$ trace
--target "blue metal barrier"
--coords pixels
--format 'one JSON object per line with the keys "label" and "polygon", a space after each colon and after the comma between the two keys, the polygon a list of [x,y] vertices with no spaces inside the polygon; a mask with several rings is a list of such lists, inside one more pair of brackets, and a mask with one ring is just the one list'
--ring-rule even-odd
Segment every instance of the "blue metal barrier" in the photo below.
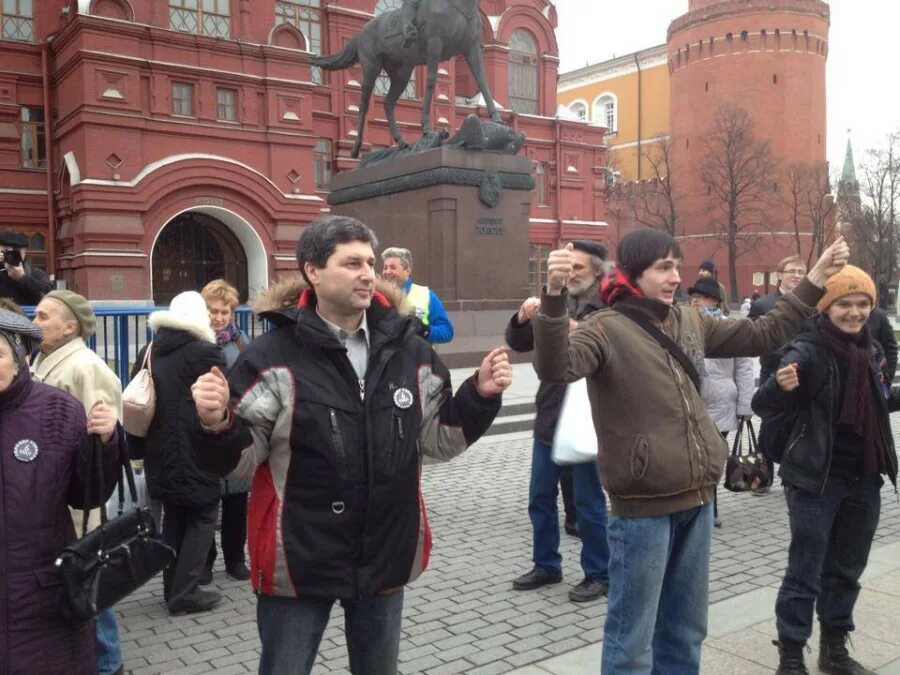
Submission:
{"label": "blue metal barrier", "polygon": [[[98,322],[96,332],[88,342],[88,346],[100,355],[113,369],[124,386],[129,382],[131,368],[139,352],[152,339],[152,332],[147,323],[148,315],[155,311],[169,309],[166,307],[93,307]],[[252,310],[246,306],[236,308],[235,317],[241,332],[251,340],[268,329],[266,323],[256,318]],[[29,318],[33,318],[35,308],[31,306],[23,308]]]}

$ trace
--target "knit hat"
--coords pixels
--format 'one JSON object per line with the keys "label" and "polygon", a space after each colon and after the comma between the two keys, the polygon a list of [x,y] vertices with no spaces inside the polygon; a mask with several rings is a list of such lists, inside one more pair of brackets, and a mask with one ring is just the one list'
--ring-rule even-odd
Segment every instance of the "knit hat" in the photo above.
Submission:
{"label": "knit hat", "polygon": [[4,339],[9,345],[19,365],[24,367],[26,357],[39,345],[43,338],[43,334],[41,328],[34,324],[24,316],[4,309],[0,309],[0,339]]}
{"label": "knit hat", "polygon": [[62,303],[72,312],[78,324],[80,337],[87,342],[96,330],[96,317],[92,307],[86,298],[70,290],[53,290],[44,296],[44,298],[52,298]]}
{"label": "knit hat", "polygon": [[688,288],[688,295],[700,294],[721,302],[723,299],[721,289],[718,282],[709,277],[700,277],[692,287]]}
{"label": "knit hat", "polygon": [[148,320],[148,324],[154,331],[164,328],[187,331],[201,340],[215,344],[216,340],[215,334],[210,326],[207,304],[200,294],[195,291],[187,291],[176,295],[172,300],[168,310],[162,310],[151,313]]}
{"label": "knit hat", "polygon": [[847,264],[839,272],[828,279],[825,285],[825,294],[816,306],[820,312],[825,312],[829,306],[841,297],[852,294],[864,294],[868,296],[874,307],[876,300],[876,290],[874,282],[866,272],[855,266]]}
{"label": "knit hat", "polygon": [[715,272],[715,266],[713,260],[704,260],[699,264],[699,269],[707,271],[711,274]]}

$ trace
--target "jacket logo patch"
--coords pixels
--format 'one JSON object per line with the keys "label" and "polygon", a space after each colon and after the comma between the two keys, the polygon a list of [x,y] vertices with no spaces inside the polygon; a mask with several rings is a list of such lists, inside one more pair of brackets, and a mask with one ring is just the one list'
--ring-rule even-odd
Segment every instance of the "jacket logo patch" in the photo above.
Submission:
{"label": "jacket logo patch", "polygon": [[14,445],[13,452],[15,458],[22,462],[31,462],[38,456],[39,448],[35,441],[28,439],[24,439],[19,441]]}
{"label": "jacket logo patch", "polygon": [[394,391],[393,400],[396,407],[400,409],[408,409],[413,405],[414,399],[412,392],[408,389],[404,387],[400,387]]}

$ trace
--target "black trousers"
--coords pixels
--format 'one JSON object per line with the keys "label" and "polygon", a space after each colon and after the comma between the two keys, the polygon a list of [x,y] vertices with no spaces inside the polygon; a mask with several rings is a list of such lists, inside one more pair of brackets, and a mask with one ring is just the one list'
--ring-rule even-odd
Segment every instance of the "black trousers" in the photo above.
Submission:
{"label": "black trousers", "polygon": [[[244,564],[245,560],[244,553],[247,535],[247,518],[248,492],[235,493],[221,497],[221,540],[222,552],[226,568]],[[217,555],[216,540],[212,540],[206,562],[206,567],[211,570]]]}
{"label": "black trousers", "polygon": [[164,600],[171,609],[173,604],[193,594],[196,590],[214,534],[218,510],[218,502],[203,507],[183,506],[166,502],[164,507],[162,539],[176,551],[177,557],[174,563],[163,571]]}

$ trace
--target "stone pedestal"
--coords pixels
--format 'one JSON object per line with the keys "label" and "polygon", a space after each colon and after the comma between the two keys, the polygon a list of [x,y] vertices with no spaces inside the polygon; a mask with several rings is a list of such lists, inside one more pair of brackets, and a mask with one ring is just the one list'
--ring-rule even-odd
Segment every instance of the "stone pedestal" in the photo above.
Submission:
{"label": "stone pedestal", "polygon": [[415,282],[430,286],[446,304],[457,307],[470,306],[471,301],[518,301],[529,295],[529,256],[528,227],[533,181],[529,159],[522,157],[446,147],[442,147],[337,174],[332,181],[329,199],[332,213],[356,217],[376,231],[381,247],[400,246],[412,250]]}

